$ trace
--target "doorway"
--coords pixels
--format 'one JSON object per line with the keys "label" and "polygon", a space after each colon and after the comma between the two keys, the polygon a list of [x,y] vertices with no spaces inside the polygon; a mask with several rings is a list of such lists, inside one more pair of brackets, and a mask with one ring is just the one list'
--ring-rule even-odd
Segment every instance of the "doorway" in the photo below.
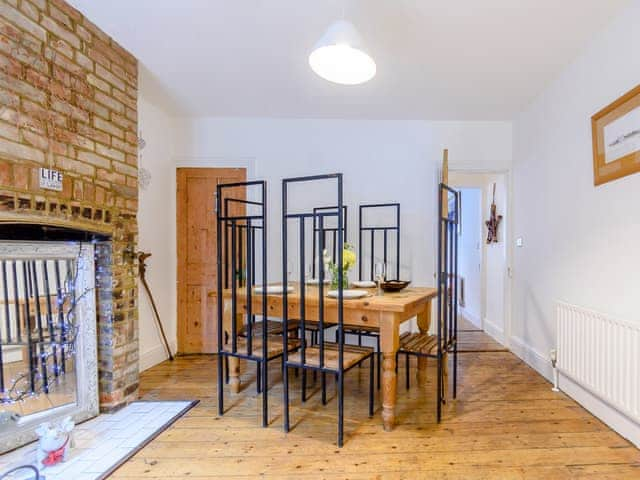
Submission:
{"label": "doorway", "polygon": [[216,286],[217,278],[216,223],[217,219],[214,205],[216,186],[221,183],[232,183],[246,181],[246,168],[178,168],[176,172],[177,184],[177,275],[178,315],[177,330],[178,352],[184,354],[208,354],[217,352]]}
{"label": "doorway", "polygon": [[[483,284],[482,277],[483,273],[482,204],[482,188],[459,188],[461,196],[461,222],[459,236],[459,286],[460,290],[459,301],[459,308],[465,321],[478,329],[482,329],[483,307],[483,298],[482,294]],[[469,324],[464,327],[470,328]]]}
{"label": "doorway", "polygon": [[[449,172],[449,184],[460,191],[462,200],[461,215],[461,226],[459,234],[459,290],[461,294],[459,300],[460,350],[465,351],[465,343],[473,344],[473,351],[484,351],[503,350],[508,338],[508,263],[507,228],[508,185],[506,173]],[[486,223],[490,216],[491,206],[494,201],[499,219],[496,241],[488,242],[488,229]],[[475,337],[487,339],[479,343]],[[482,332],[488,333],[489,337],[481,336]]]}

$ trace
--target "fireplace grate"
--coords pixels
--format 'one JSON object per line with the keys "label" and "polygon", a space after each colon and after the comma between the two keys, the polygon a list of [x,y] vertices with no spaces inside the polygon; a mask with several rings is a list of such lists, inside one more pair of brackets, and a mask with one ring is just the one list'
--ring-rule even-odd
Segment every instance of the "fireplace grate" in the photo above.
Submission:
{"label": "fireplace grate", "polygon": [[68,363],[74,358],[77,329],[74,313],[79,297],[76,293],[77,262],[68,258],[14,258],[3,258],[0,263],[0,403],[13,403],[41,393],[48,394],[53,383],[66,373]]}

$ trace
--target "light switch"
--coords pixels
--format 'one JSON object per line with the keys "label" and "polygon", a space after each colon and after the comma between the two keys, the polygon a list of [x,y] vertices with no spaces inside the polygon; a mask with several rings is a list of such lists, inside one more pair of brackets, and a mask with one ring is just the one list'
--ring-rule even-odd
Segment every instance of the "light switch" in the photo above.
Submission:
{"label": "light switch", "polygon": [[516,240],[516,246],[521,248],[522,246],[523,248],[523,239],[522,237],[518,237]]}

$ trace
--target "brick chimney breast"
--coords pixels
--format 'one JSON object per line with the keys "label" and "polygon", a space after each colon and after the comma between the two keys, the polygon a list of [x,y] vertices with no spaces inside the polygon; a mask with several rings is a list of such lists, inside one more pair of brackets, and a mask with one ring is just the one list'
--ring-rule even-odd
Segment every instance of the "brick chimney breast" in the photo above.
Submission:
{"label": "brick chimney breast", "polygon": [[[98,325],[98,356],[101,411],[114,410],[137,398],[139,376],[138,365],[138,349],[137,266],[135,256],[126,252],[136,252],[138,195],[137,134],[137,60],[78,11],[62,0],[0,0],[0,222],[56,225],[106,234],[111,240],[96,244],[96,273]],[[39,187],[40,167],[62,173],[61,191]]]}

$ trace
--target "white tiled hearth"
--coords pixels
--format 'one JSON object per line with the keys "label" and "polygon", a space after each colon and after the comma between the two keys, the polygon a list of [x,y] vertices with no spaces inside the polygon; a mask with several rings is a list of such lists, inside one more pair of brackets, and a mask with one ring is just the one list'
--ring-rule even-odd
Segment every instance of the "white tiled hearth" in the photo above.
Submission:
{"label": "white tiled hearth", "polygon": [[[103,414],[76,427],[74,431],[75,446],[71,451],[66,462],[44,469],[41,473],[49,480],[93,480],[102,478],[124,459],[129,457],[190,408],[193,404],[188,401],[163,402],[135,402],[113,414]],[[18,465],[36,464],[36,443],[33,443],[0,457],[0,474]],[[18,478],[32,478],[26,475]]]}

